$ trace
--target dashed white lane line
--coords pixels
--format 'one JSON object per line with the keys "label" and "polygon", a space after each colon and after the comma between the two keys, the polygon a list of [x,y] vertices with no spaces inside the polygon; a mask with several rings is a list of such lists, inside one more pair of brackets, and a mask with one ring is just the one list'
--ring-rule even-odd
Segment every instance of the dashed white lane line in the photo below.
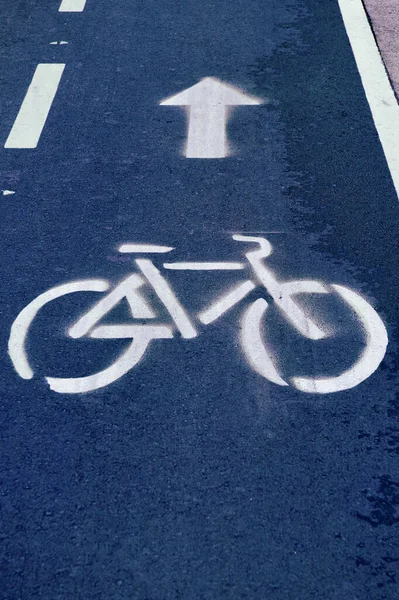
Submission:
{"label": "dashed white lane line", "polygon": [[7,148],[36,148],[61,79],[66,64],[52,64],[39,64],[36,69],[33,78],[12,128],[4,147]]}
{"label": "dashed white lane line", "polygon": [[85,9],[86,0],[62,0],[59,10],[59,12],[81,12]]}
{"label": "dashed white lane line", "polygon": [[394,184],[397,193],[399,198],[399,106],[392,88],[374,37],[363,5],[362,0],[338,0],[343,19],[372,115]]}

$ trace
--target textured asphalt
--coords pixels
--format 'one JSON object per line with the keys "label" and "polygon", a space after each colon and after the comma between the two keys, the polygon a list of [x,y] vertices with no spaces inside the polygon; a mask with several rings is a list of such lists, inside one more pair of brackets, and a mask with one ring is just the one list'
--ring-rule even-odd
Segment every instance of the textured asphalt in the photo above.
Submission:
{"label": "textured asphalt", "polygon": [[[348,41],[336,0],[282,0],[88,1],[84,14],[59,14],[54,0],[18,1],[0,4],[0,139],[3,146],[38,62],[66,62],[66,70],[37,150],[0,150],[0,187],[17,193],[2,197],[1,375],[0,562],[2,600],[222,600],[393,600],[398,597],[399,455],[399,383],[398,379],[399,267],[398,246],[399,206]],[[45,384],[43,374],[74,376],[108,365],[124,342],[72,341],[63,336],[66,326],[95,300],[94,296],[61,301],[41,313],[30,332],[28,351],[38,376],[29,382],[18,378],[6,352],[11,323],[26,304],[49,287],[77,279],[101,277],[117,282],[133,268],[115,249],[123,242],[161,243],[176,247],[176,260],[241,260],[242,247],[231,241],[231,232],[264,232],[275,248],[268,262],[281,279],[308,278],[344,284],[362,293],[384,319],[391,340],[385,360],[374,375],[354,390],[323,396],[308,395],[273,385],[249,369],[237,341],[243,305],[201,333],[197,339],[155,342],[142,364],[110,387],[82,396],[56,395]],[[228,129],[236,154],[221,160],[187,160],[179,154],[185,135],[185,115],[179,108],[159,107],[158,102],[208,76],[218,77],[268,101],[262,106],[236,109]],[[343,324],[343,335],[315,357],[312,342],[302,342],[271,310],[270,334],[287,374],[339,372],[362,346],[359,330],[340,305],[327,306],[332,325]],[[194,314],[241,276],[176,273],[170,278],[182,301]],[[50,46],[53,40],[68,40],[67,46]]]}

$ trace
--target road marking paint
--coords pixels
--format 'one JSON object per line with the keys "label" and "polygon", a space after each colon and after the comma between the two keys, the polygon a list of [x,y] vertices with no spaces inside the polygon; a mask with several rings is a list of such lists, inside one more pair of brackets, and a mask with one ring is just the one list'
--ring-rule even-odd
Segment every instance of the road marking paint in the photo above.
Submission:
{"label": "road marking paint", "polygon": [[140,336],[143,331],[147,330],[151,332],[151,338],[172,338],[173,334],[170,328],[162,325],[153,325],[149,326],[141,325],[128,325],[124,324],[122,325],[110,325],[100,326],[96,328],[90,333],[90,337],[94,339],[134,339]]}
{"label": "road marking paint", "polygon": [[240,284],[227,294],[214,303],[211,307],[201,312],[198,316],[199,319],[203,324],[208,325],[216,320],[237,303],[247,296],[256,286],[252,281],[247,281]]}
{"label": "road marking paint", "polygon": [[38,64],[32,80],[15,121],[4,147],[7,148],[36,148],[38,143],[61,79],[66,64]]}
{"label": "road marking paint", "polygon": [[245,94],[240,90],[213,77],[208,77],[203,79],[198,83],[180,93],[161,102],[161,106],[179,106],[188,107],[188,129],[185,156],[189,158],[223,158],[229,155],[229,151],[226,128],[230,107],[241,105],[260,105],[263,101]]}
{"label": "road marking paint", "polygon": [[316,378],[296,377],[292,378],[292,382],[295,387],[303,392],[324,394],[342,391],[355,387],[368,378],[377,369],[384,357],[388,342],[388,336],[383,322],[374,309],[360,296],[349,289],[333,283],[332,287],[355,312],[363,327],[366,337],[366,347],[354,366],[337,377],[327,378]]}
{"label": "road marking paint", "polygon": [[11,329],[8,347],[8,351],[14,366],[21,378],[30,379],[33,377],[33,372],[29,365],[26,354],[25,347],[25,342],[30,325],[40,309],[45,306],[48,302],[65,295],[79,291],[88,291],[103,292],[107,290],[110,285],[105,280],[92,280],[78,281],[60,285],[45,292],[40,295],[23,309],[13,323]]}
{"label": "road marking paint", "polygon": [[59,12],[82,12],[84,9],[86,4],[86,0],[62,0],[59,10]]}
{"label": "road marking paint", "polygon": [[268,380],[280,386],[288,386],[289,384],[282,379],[273,363],[269,350],[263,341],[261,336],[262,328],[261,322],[264,314],[268,307],[267,301],[263,299],[258,299],[251,305],[245,313],[242,322],[241,339],[244,352],[253,369]]}
{"label": "road marking paint", "polygon": [[146,281],[138,274],[133,274],[120,283],[117,287],[98,302],[74,324],[70,328],[68,332],[69,336],[75,339],[80,338],[88,334],[94,325],[102,319],[106,315],[125,297],[128,302],[133,318],[142,319],[150,319],[156,316],[146,302],[140,295],[138,291]]}
{"label": "road marking paint", "polygon": [[166,253],[175,249],[167,246],[148,244],[136,244],[130,243],[132,244],[124,244],[120,246],[119,251],[121,253]]}
{"label": "road marking paint", "polygon": [[147,259],[136,259],[136,263],[154,289],[154,290],[169,312],[176,325],[180,331],[183,338],[189,339],[197,337],[198,333],[192,324],[188,316],[168,283],[151,261]]}
{"label": "road marking paint", "polygon": [[[31,379],[34,375],[27,358],[26,339],[31,325],[37,314],[45,305],[62,296],[76,292],[108,292],[69,328],[68,335],[73,338],[81,338],[85,336],[96,339],[132,339],[130,346],[111,366],[97,373],[85,377],[71,378],[45,377],[52,390],[62,393],[80,393],[97,389],[115,381],[141,361],[151,341],[157,339],[170,339],[174,337],[171,327],[165,325],[135,324],[133,320],[152,319],[158,316],[139,292],[146,283],[150,285],[169,313],[183,338],[196,338],[198,333],[189,315],[179,301],[173,289],[150,259],[136,258],[135,263],[145,277],[137,273],[131,274],[111,290],[108,281],[94,279],[71,282],[54,288],[40,295],[20,312],[11,327],[8,350],[12,362],[18,374],[25,379]],[[310,317],[306,315],[293,299],[295,295],[337,293],[355,314],[362,329],[365,340],[364,350],[349,369],[334,377],[311,377],[297,376],[290,378],[289,385],[280,375],[273,351],[267,343],[267,333],[264,329],[263,319],[269,304],[264,298],[249,302],[243,317],[240,337],[244,353],[251,367],[259,374],[272,382],[282,386],[292,385],[302,392],[324,394],[343,391],[354,387],[369,377],[377,369],[385,354],[388,342],[388,336],[383,322],[371,305],[357,293],[341,285],[333,284],[326,286],[317,281],[305,280],[279,282],[273,271],[267,268],[263,261],[273,251],[270,242],[264,238],[235,234],[234,239],[240,242],[257,243],[258,249],[244,253],[257,277],[258,283],[251,280],[236,284],[196,316],[205,325],[212,323],[250,294],[261,283],[285,317],[306,338],[316,340],[334,336],[335,330],[320,330]],[[124,298],[129,304],[133,321],[119,324],[101,325],[102,319]],[[211,264],[225,265],[230,263],[186,263],[198,265]]]}
{"label": "road marking paint", "polygon": [[17,192],[10,190],[2,190],[3,197],[4,196],[6,196],[15,194]]}
{"label": "road marking paint", "polygon": [[358,69],[379,137],[387,162],[398,197],[399,197],[399,107],[394,92],[392,88],[367,17],[364,6],[361,0],[338,0],[342,16]]}
{"label": "road marking paint", "polygon": [[171,270],[203,270],[207,271],[216,270],[241,270],[246,268],[246,265],[242,263],[230,262],[178,262],[174,263],[163,263],[164,268]]}
{"label": "road marking paint", "polygon": [[54,41],[49,43],[51,44],[49,45],[67,45],[68,43],[67,41],[63,41],[57,42],[59,41]]}
{"label": "road marking paint", "polygon": [[[130,329],[130,333],[134,335],[134,339],[125,352],[109,367],[93,375],[75,378],[63,378],[47,377],[45,378],[51,389],[59,393],[83,393],[95,390],[106,386],[120,378],[141,361],[150,343],[155,339],[168,339],[173,338],[173,334],[170,328],[165,326],[138,326]],[[121,331],[115,326],[109,326],[107,327],[101,327],[94,331],[91,337],[103,339],[109,339],[108,334],[115,333],[120,338]]]}

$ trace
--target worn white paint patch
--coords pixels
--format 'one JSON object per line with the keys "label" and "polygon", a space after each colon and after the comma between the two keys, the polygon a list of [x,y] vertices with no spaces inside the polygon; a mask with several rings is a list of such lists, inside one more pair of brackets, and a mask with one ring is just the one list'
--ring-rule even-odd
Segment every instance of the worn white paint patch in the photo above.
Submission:
{"label": "worn white paint patch", "polygon": [[58,41],[54,41],[49,43],[51,44],[49,45],[67,45],[68,43],[67,41],[63,41],[57,42]]}
{"label": "worn white paint patch", "polygon": [[345,26],[370,108],[379,137],[388,165],[396,191],[399,198],[399,107],[388,77],[371,28],[363,5],[362,0],[338,0]]}
{"label": "worn white paint patch", "polygon": [[59,10],[59,12],[82,12],[84,9],[86,4],[86,0],[62,0]]}
{"label": "worn white paint patch", "polygon": [[4,196],[13,195],[17,192],[10,190],[2,190],[3,197]]}
{"label": "worn white paint patch", "polygon": [[51,64],[38,64],[32,80],[13,126],[4,147],[9,148],[21,149],[36,148],[60,82],[66,64]]}
{"label": "worn white paint patch", "polygon": [[161,102],[161,106],[180,106],[187,107],[188,121],[188,129],[185,156],[189,158],[201,158],[206,159],[227,157],[229,152],[226,129],[227,122],[229,115],[229,107],[247,105],[258,105],[264,103],[260,99],[247,95],[240,90],[213,77],[208,77],[203,79],[198,83],[180,93]]}

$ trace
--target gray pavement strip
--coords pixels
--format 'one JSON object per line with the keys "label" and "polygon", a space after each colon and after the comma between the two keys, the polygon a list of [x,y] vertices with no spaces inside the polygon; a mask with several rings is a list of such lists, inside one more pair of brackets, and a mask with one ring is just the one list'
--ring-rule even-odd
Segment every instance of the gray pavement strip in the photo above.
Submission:
{"label": "gray pavement strip", "polygon": [[399,4],[398,0],[363,0],[366,9],[382,56],[397,97],[399,99]]}

